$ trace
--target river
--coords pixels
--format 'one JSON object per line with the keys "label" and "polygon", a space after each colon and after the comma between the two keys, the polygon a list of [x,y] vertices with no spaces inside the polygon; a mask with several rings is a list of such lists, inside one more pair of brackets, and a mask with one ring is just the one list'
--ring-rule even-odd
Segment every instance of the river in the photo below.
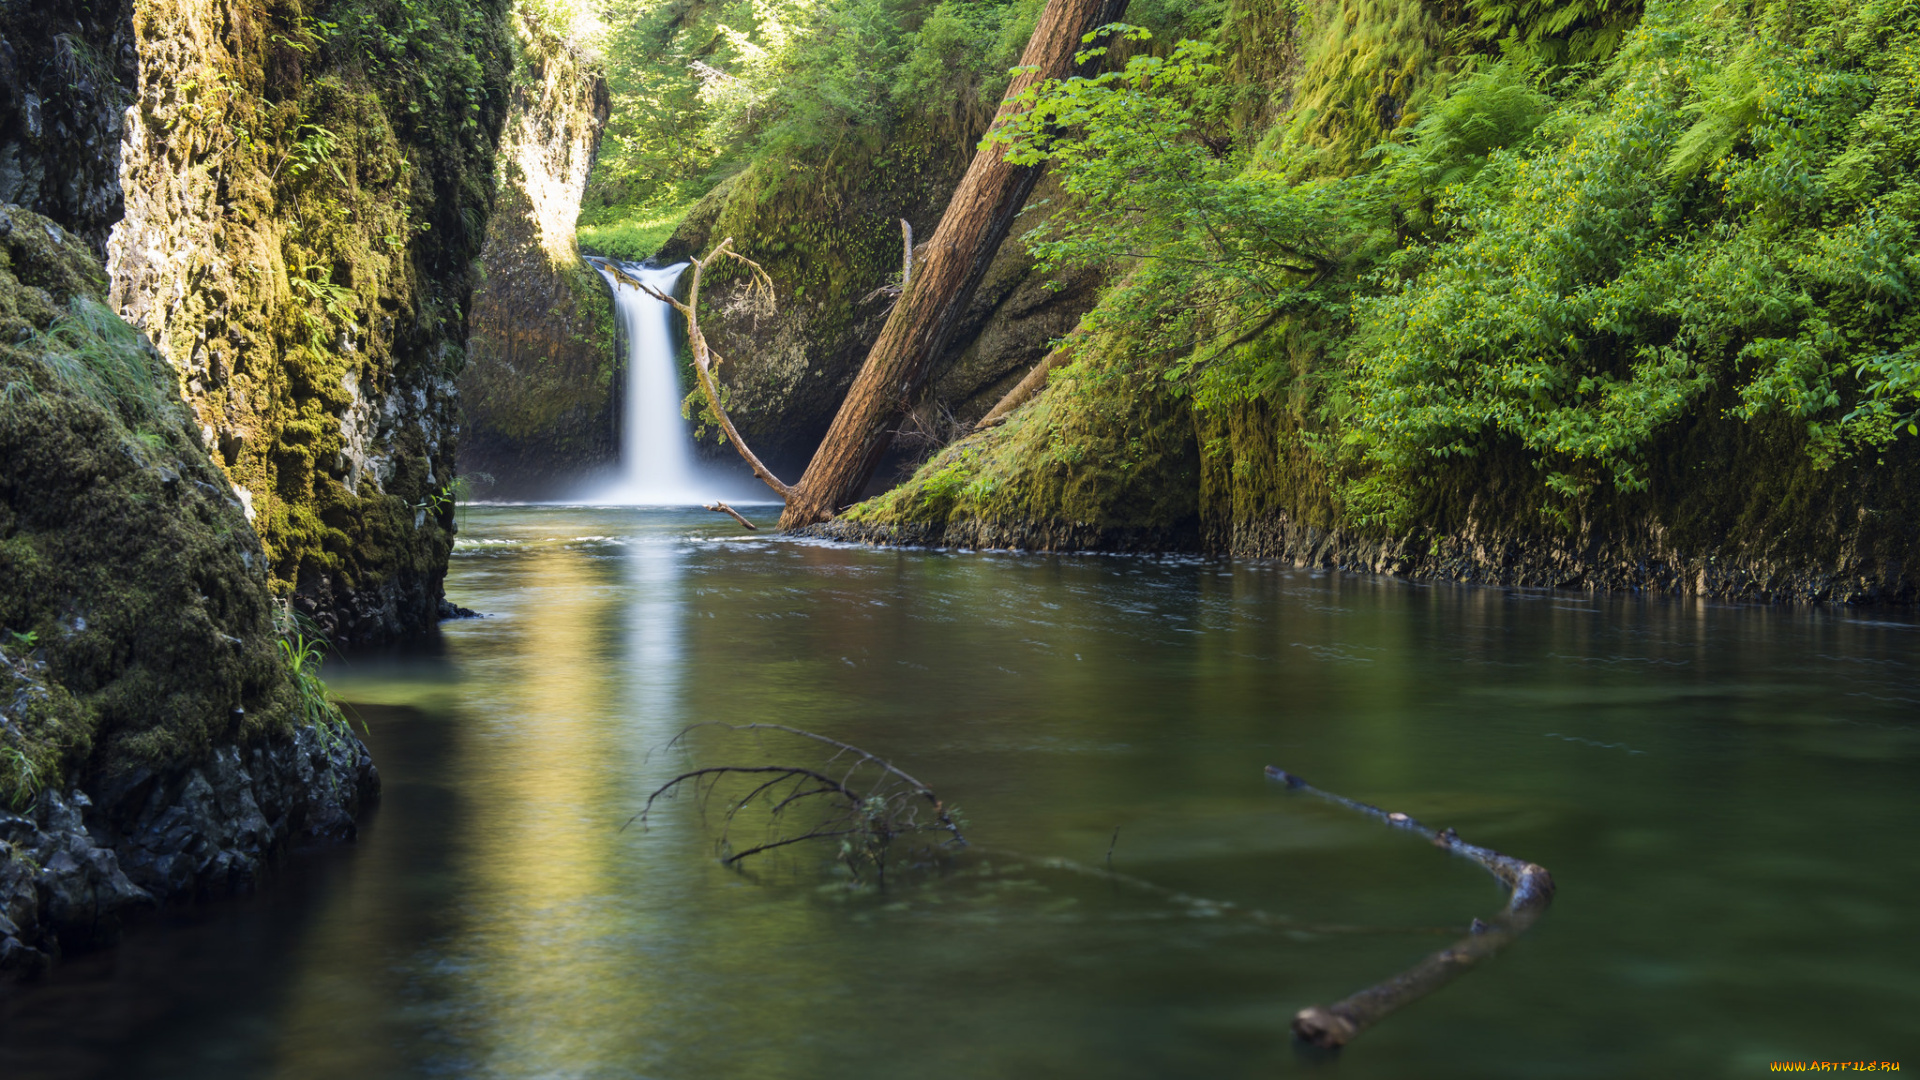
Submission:
{"label": "river", "polygon": [[[437,643],[334,662],[326,674],[366,724],[386,793],[356,846],[301,855],[256,898],[169,911],[112,951],[70,960],[45,981],[0,993],[0,1074],[11,1077],[927,1078],[1753,1076],[1774,1059],[1913,1059],[1919,1001],[1920,625],[1906,615],[1414,584],[1250,562],[861,549],[744,533],[721,515],[679,510],[477,506],[466,511],[447,594],[490,617],[445,623]],[[682,798],[624,831],[652,788],[690,763],[800,759],[792,746],[705,730],[670,748],[687,724],[717,720],[797,724],[885,754],[962,807],[978,848],[944,872],[898,873],[886,890],[851,888],[825,846],[732,871],[715,858],[717,807]],[[1467,861],[1264,780],[1267,763],[1551,868],[1560,895],[1537,925],[1501,956],[1367,1032],[1332,1063],[1295,1052],[1287,1019],[1403,969],[1503,903],[1499,885]],[[1207,901],[1174,900],[1048,866],[1046,855],[1106,866]]]}

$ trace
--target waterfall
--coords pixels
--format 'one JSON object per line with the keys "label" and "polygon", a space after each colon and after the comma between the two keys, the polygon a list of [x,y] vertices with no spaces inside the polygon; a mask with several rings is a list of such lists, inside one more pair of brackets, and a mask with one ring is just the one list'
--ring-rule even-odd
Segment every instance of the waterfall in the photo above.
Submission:
{"label": "waterfall", "polygon": [[[600,260],[591,260],[611,287],[627,351],[619,473],[613,483],[595,492],[589,501],[633,505],[680,506],[721,499],[747,501],[763,497],[727,470],[697,461],[690,425],[681,412],[685,392],[680,383],[672,308],[613,275]],[[688,264],[682,263],[660,268],[620,262],[620,273],[669,294]]]}

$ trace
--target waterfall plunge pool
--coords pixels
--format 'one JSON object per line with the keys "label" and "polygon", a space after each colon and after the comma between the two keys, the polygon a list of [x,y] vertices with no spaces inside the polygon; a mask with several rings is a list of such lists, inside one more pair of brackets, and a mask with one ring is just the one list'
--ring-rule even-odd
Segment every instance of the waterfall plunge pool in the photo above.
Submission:
{"label": "waterfall plunge pool", "polygon": [[[115,950],[69,961],[44,982],[0,991],[0,1076],[25,1077],[662,1077],[1485,1077],[1754,1076],[1774,1060],[1912,1059],[1920,979],[1912,837],[1920,823],[1920,628],[1907,616],[1408,584],[1246,562],[862,549],[751,535],[702,510],[474,507],[454,557],[448,597],[491,618],[446,623],[436,645],[336,661],[326,674],[369,724],[385,798],[355,846],[303,856],[257,898],[170,911]],[[977,844],[1099,863],[1192,894],[1354,933],[1263,927],[992,854],[878,893],[847,890],[825,847],[741,873],[717,865],[711,811],[680,799],[645,829],[620,827],[686,758],[664,748],[676,732],[699,720],[782,720],[887,754],[964,808]],[[1367,1032],[1332,1064],[1295,1055],[1287,1019],[1400,970],[1503,902],[1501,889],[1473,865],[1264,781],[1267,763],[1551,868],[1560,897],[1536,926],[1501,956]]]}

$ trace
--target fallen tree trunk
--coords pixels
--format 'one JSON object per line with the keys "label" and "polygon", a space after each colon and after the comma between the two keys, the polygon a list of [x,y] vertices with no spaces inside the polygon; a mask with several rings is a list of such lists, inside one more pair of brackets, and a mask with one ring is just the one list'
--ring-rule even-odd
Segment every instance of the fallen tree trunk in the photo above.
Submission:
{"label": "fallen tree trunk", "polygon": [[1509,904],[1488,923],[1475,918],[1467,936],[1452,946],[1432,954],[1406,970],[1329,1006],[1314,1006],[1301,1010],[1292,1021],[1292,1031],[1303,1041],[1322,1048],[1336,1048],[1350,1042],[1359,1033],[1397,1009],[1431,993],[1497,953],[1532,925],[1553,899],[1555,888],[1549,872],[1539,865],[1466,843],[1451,828],[1435,831],[1403,813],[1390,812],[1315,788],[1300,778],[1275,767],[1266,766],[1267,776],[1292,790],[1309,794],[1424,837],[1436,846],[1479,864],[1511,890]]}
{"label": "fallen tree trunk", "polygon": [[[888,447],[901,420],[918,398],[936,360],[1040,175],[1043,166],[1019,166],[1005,160],[1005,145],[983,142],[953,196],[919,266],[912,274],[822,443],[799,482],[788,493],[780,527],[791,530],[828,519],[859,496]],[[1127,0],[1048,0],[990,131],[1021,109],[1020,94],[1040,82],[1074,75],[1085,34],[1120,17]]]}

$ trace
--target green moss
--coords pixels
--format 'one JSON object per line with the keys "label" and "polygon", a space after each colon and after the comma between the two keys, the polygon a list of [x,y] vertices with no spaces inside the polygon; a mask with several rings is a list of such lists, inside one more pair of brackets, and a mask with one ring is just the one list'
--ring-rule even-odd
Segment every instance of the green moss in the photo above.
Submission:
{"label": "green moss", "polygon": [[200,755],[219,742],[250,738],[292,723],[290,686],[278,656],[261,549],[171,391],[174,377],[152,348],[102,306],[104,276],[80,243],[37,215],[10,207],[0,214],[0,388],[7,400],[0,412],[0,710],[0,803],[17,801],[27,785],[56,786],[82,773],[167,764]]}
{"label": "green moss", "polygon": [[1045,393],[1000,425],[958,441],[934,456],[900,487],[846,511],[845,521],[881,529],[906,527],[918,536],[970,544],[1053,547],[1192,547],[1198,542],[1199,449],[1187,404],[1169,393],[1162,379],[1127,362],[1120,341],[1096,336],[1074,364],[1054,370]]}
{"label": "green moss", "polygon": [[[179,387],[229,478],[248,492],[276,593],[295,595],[331,629],[347,634],[359,608],[401,610],[351,634],[378,637],[429,624],[453,524],[449,511],[415,512],[453,479],[450,385],[462,365],[468,301],[493,192],[494,150],[505,111],[510,57],[503,0],[309,0],[275,12],[272,39],[220,39],[197,68],[146,88],[152,140],[127,152],[136,169],[168,174],[172,144],[186,138],[209,148],[188,179],[218,183],[219,205],[198,216],[161,206],[130,224],[151,231],[190,229],[195,264],[183,297],[142,315],[179,373]],[[199,32],[186,5],[158,2],[140,14],[155,34]],[[397,432],[421,428],[440,433],[430,440],[399,438]]]}

